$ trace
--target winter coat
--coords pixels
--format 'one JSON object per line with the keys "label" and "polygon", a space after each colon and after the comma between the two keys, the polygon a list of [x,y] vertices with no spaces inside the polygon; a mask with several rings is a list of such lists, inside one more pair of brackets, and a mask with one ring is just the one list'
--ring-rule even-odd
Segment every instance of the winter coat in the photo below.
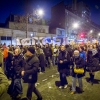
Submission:
{"label": "winter coat", "polygon": [[52,55],[52,49],[50,47],[46,47],[44,50],[44,53],[46,57],[51,57]]}
{"label": "winter coat", "polygon": [[44,67],[45,65],[45,56],[43,50],[39,48],[36,52],[39,59],[40,65],[40,67]]}
{"label": "winter coat", "polygon": [[24,58],[22,54],[17,55],[19,56],[14,56],[12,62],[13,60],[13,65],[14,75],[20,77],[21,76],[21,72],[23,69],[25,65]]}
{"label": "winter coat", "polygon": [[84,74],[77,74],[74,72],[74,68],[76,64],[76,68],[83,68],[83,70],[85,66],[85,62],[83,58],[79,56],[78,58],[73,57],[73,61],[75,64],[72,69],[72,77],[75,77],[80,78],[84,76]]}
{"label": "winter coat", "polygon": [[6,68],[8,72],[11,68],[12,66],[13,53],[12,52],[8,52],[8,57],[6,59]]}
{"label": "winter coat", "polygon": [[81,56],[84,60],[85,62],[86,60],[86,55],[85,51],[81,51],[83,52],[80,52],[80,58]]}
{"label": "winter coat", "polygon": [[44,54],[40,53],[42,54],[39,54],[38,59],[39,57],[40,67],[44,67],[45,65],[45,58]]}
{"label": "winter coat", "polygon": [[71,58],[73,55],[74,50],[70,47],[69,47],[65,50],[67,50]]}
{"label": "winter coat", "polygon": [[98,51],[97,56],[100,64],[100,45],[97,45],[97,53]]}
{"label": "winter coat", "polygon": [[[60,51],[59,55],[58,56],[58,71],[62,73],[69,73],[70,69],[69,67],[70,61],[70,57],[68,52],[66,51]],[[60,63],[60,60],[64,61],[62,62],[64,63]]]}
{"label": "winter coat", "polygon": [[56,57],[58,53],[58,49],[57,48],[53,48],[53,56],[55,56]]}
{"label": "winter coat", "polygon": [[91,72],[95,72],[100,70],[99,60],[98,59],[93,57],[94,56],[90,56],[87,62],[87,64],[86,71]]}
{"label": "winter coat", "polygon": [[1,62],[2,66],[0,66],[1,67],[3,68],[3,54],[1,50],[0,51],[0,64]]}
{"label": "winter coat", "polygon": [[23,78],[25,83],[36,83],[38,78],[38,72],[39,64],[39,60],[37,56],[36,55],[32,55],[34,56],[28,57],[28,59],[26,61],[24,69],[25,73]]}
{"label": "winter coat", "polygon": [[87,62],[89,60],[92,54],[92,51],[90,50],[88,50],[87,55]]}
{"label": "winter coat", "polygon": [[[5,92],[7,91],[9,85],[8,80],[3,71],[1,67],[0,68],[0,96]],[[1,100],[1,99],[0,98],[0,100]]]}
{"label": "winter coat", "polygon": [[8,49],[6,48],[5,47],[3,52],[4,56],[4,58],[5,60],[8,56]]}

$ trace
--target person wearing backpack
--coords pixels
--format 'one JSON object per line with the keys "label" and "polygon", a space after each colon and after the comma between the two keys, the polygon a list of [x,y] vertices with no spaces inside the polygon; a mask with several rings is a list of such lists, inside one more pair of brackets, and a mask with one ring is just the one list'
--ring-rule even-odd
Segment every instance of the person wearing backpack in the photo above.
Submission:
{"label": "person wearing backpack", "polygon": [[23,92],[22,84],[21,79],[22,78],[21,73],[24,67],[25,63],[24,62],[24,58],[22,54],[21,55],[21,51],[20,48],[16,48],[14,54],[14,55],[12,59],[12,65],[13,69],[11,70],[13,70],[13,74],[12,81],[10,85],[8,90],[8,94],[10,95],[13,100],[15,100],[19,98],[21,98],[21,96]]}
{"label": "person wearing backpack", "polygon": [[97,57],[95,57],[94,53],[90,50],[88,50],[87,59],[87,64],[86,71],[89,72],[90,77],[88,81],[89,82],[90,82],[92,86],[94,82],[95,71],[96,72],[100,70],[100,68],[99,61]]}

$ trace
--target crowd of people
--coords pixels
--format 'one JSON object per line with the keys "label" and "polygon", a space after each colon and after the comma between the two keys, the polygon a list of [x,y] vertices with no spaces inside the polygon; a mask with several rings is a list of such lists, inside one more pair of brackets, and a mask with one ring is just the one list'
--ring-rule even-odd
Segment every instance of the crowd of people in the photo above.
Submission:
{"label": "crowd of people", "polygon": [[[100,70],[100,47],[99,43],[89,43],[91,42],[84,44],[76,44],[76,43],[69,45],[62,45],[58,46],[57,43],[54,47],[52,44],[45,43],[47,44],[40,46],[42,45],[26,46],[6,46],[6,44],[0,46],[1,51],[3,55],[4,61],[5,62],[0,65],[4,64],[4,72],[7,77],[7,78],[11,80],[11,84],[9,86],[6,84],[5,85],[6,90],[8,86],[8,89],[7,91],[10,96],[11,96],[13,100],[15,100],[21,97],[22,92],[23,94],[22,78],[26,84],[27,83],[28,83],[28,87],[27,91],[26,100],[32,100],[32,92],[34,92],[36,94],[37,98],[37,100],[42,100],[42,96],[35,86],[36,81],[37,83],[38,77],[38,73],[43,74],[45,74],[45,67],[49,67],[48,68],[56,66],[59,73],[60,83],[59,89],[67,88],[68,86],[67,76],[72,76],[72,83],[71,94],[75,94],[76,92],[76,79],[78,79],[80,91],[82,94],[83,90],[83,86],[82,79],[85,75],[86,72],[88,72],[90,76],[89,80],[87,81],[90,82],[92,86],[94,82],[95,71],[96,72]],[[3,79],[7,81],[6,77]],[[1,82],[0,83],[0,88],[1,86]],[[22,99],[24,100],[26,98]],[[1,89],[0,92],[1,94]]]}

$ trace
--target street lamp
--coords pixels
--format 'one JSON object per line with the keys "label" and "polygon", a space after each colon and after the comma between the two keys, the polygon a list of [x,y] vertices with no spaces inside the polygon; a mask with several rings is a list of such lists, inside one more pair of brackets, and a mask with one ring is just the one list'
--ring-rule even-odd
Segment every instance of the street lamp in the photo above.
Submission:
{"label": "street lamp", "polygon": [[98,36],[100,36],[100,33],[98,33]]}
{"label": "street lamp", "polygon": [[94,32],[92,31],[94,30],[90,30],[90,33]]}
{"label": "street lamp", "polygon": [[[34,13],[33,11],[33,16],[36,15],[37,17],[37,19],[42,17],[44,15],[44,11],[41,9],[37,9],[37,11],[36,9]],[[29,15],[27,14],[26,27],[26,37],[27,39],[28,29],[28,21]]]}
{"label": "street lamp", "polygon": [[39,16],[43,16],[44,15],[44,11],[42,9],[38,9],[37,12],[38,17]]}
{"label": "street lamp", "polygon": [[98,36],[100,36],[100,33],[98,33]]}
{"label": "street lamp", "polygon": [[75,29],[79,27],[79,24],[78,23],[74,23],[73,25],[73,29],[74,27]]}

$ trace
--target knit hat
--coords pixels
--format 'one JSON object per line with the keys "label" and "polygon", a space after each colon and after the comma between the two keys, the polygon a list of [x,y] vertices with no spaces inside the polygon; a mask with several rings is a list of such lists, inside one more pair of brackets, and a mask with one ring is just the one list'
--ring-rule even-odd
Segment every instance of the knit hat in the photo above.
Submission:
{"label": "knit hat", "polygon": [[28,50],[29,51],[33,54],[35,53],[35,48],[33,47],[29,47]]}

